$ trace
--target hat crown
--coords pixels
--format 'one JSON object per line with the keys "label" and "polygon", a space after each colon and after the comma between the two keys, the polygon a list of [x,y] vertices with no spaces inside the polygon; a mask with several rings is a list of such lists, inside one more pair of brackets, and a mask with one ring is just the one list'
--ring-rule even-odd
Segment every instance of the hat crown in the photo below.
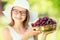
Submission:
{"label": "hat crown", "polygon": [[13,4],[13,6],[20,6],[21,7],[29,10],[29,2],[28,4],[27,0],[15,0]]}

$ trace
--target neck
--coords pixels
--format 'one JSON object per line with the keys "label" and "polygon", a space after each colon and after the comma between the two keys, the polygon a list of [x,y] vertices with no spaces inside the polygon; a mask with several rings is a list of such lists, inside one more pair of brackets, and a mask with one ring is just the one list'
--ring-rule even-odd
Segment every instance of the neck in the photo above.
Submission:
{"label": "neck", "polygon": [[23,23],[15,23],[13,27],[16,31],[20,33],[24,33],[26,30],[27,29],[23,28]]}
{"label": "neck", "polygon": [[15,23],[14,26],[16,28],[21,28],[19,29],[23,28],[23,23]]}

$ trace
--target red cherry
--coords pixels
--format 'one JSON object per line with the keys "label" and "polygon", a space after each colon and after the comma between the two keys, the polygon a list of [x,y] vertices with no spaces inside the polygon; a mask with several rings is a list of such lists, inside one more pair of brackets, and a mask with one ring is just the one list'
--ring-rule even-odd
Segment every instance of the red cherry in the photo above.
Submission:
{"label": "red cherry", "polygon": [[35,23],[33,24],[32,22],[32,27],[36,27],[38,25]]}

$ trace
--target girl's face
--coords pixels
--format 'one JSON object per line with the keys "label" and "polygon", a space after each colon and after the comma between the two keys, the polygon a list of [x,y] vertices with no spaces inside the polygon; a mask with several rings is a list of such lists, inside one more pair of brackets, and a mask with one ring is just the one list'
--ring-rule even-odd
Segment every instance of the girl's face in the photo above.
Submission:
{"label": "girl's face", "polygon": [[16,22],[23,22],[26,18],[26,9],[24,8],[18,7],[20,6],[15,6],[14,8],[13,6],[12,13],[12,19]]}

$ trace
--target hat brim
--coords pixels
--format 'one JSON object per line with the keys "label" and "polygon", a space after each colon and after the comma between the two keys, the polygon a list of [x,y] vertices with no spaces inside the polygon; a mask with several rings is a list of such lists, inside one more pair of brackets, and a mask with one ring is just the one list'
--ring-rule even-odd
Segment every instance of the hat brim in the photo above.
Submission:
{"label": "hat brim", "polygon": [[[3,12],[2,10],[3,13],[6,17],[7,18],[10,20],[11,20],[11,10],[13,6],[11,5],[9,5]],[[30,17],[29,23],[30,22],[32,22],[38,18],[38,13],[37,12],[33,12],[29,10],[28,9]]]}

